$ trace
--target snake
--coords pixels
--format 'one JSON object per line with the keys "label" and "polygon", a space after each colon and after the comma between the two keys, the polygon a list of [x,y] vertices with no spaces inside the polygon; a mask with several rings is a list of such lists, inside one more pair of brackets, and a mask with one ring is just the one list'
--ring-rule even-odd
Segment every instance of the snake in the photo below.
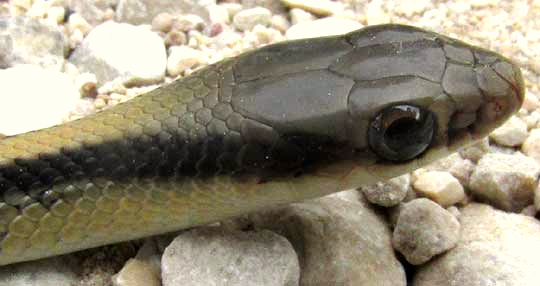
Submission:
{"label": "snake", "polygon": [[520,68],[502,55],[443,35],[412,26],[396,24],[386,24],[366,27],[345,34],[276,43],[217,62],[125,102],[83,118],[48,128],[0,138],[0,265],[32,260],[198,226],[269,208],[280,206],[386,180],[428,164],[484,137],[519,110],[524,98],[524,86]]}

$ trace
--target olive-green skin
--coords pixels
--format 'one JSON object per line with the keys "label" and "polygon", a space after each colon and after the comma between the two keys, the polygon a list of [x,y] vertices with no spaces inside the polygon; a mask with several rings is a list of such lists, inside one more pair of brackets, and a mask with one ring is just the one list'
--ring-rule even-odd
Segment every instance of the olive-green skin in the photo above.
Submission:
{"label": "olive-green skin", "polygon": [[[381,25],[367,28],[344,35],[279,43],[206,67],[190,75],[99,113],[58,126],[0,139],[0,265],[40,258],[176,230],[212,222],[265,208],[316,197],[399,175],[449,153],[459,147],[482,137],[517,111],[523,99],[523,86],[519,69],[502,56],[417,28],[399,25]],[[397,102],[414,104],[432,112],[437,120],[437,128],[429,148],[416,160],[391,164],[372,151],[366,138],[371,119],[383,108]]]}

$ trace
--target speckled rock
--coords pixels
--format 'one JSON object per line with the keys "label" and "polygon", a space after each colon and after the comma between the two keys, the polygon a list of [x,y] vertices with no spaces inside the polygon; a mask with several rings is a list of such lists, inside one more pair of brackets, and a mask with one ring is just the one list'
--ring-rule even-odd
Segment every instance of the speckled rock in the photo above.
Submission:
{"label": "speckled rock", "polygon": [[327,16],[336,13],[340,12],[343,8],[343,3],[327,0],[281,0],[282,3],[287,6],[293,8],[299,8],[319,16]]}
{"label": "speckled rock", "polygon": [[160,81],[164,78],[166,66],[166,51],[162,40],[156,33],[152,32],[145,28],[133,26],[129,24],[121,24],[113,22],[106,22],[93,29],[84,40],[81,46],[76,49],[70,57],[70,61],[77,65],[80,71],[90,72],[96,75],[99,84],[114,80],[115,78],[120,77],[122,82],[127,85],[135,85],[146,84]]}
{"label": "speckled rock", "polygon": [[299,275],[298,259],[290,243],[284,238],[274,233],[265,230],[254,232],[231,231],[215,227],[208,227],[191,230],[181,234],[165,249],[162,260],[162,270],[163,286],[198,285],[204,286],[209,285],[264,285],[289,286],[298,285]]}
{"label": "speckled rock", "polygon": [[0,105],[0,122],[9,122],[9,124],[0,124],[0,133],[11,135],[52,126],[61,123],[64,118],[67,118],[71,110],[75,108],[79,94],[71,78],[65,74],[51,70],[47,70],[36,66],[28,65],[21,65],[0,71]]}
{"label": "speckled rock", "polygon": [[78,278],[76,273],[78,265],[77,261],[68,256],[64,257],[57,257],[27,262],[4,266],[0,267],[0,285],[11,286],[27,286],[31,285],[48,286],[67,286],[78,285]]}
{"label": "speckled rock", "polygon": [[116,11],[116,20],[119,22],[125,22],[133,24],[149,24],[155,16],[162,12],[167,12],[173,14],[194,14],[202,17],[205,21],[209,19],[209,13],[207,7],[217,4],[215,0],[161,0],[157,1],[153,0],[119,0]]}
{"label": "speckled rock", "polygon": [[385,207],[389,207],[394,206],[400,203],[405,197],[410,187],[410,176],[407,174],[394,178],[384,182],[379,182],[375,184],[366,186],[359,187],[363,193],[368,201],[375,204]]}
{"label": "speckled rock", "polygon": [[271,22],[272,13],[268,9],[261,7],[254,8],[243,10],[235,14],[233,18],[233,23],[235,27],[239,30],[244,31],[249,31],[253,29],[257,25],[268,26]]}
{"label": "speckled rock", "polygon": [[522,146],[522,149],[523,153],[529,157],[534,158],[540,165],[540,129],[532,129],[530,133],[530,134],[525,141]]}
{"label": "speckled rock", "polygon": [[430,171],[419,174],[414,182],[413,186],[416,192],[421,196],[429,198],[445,208],[455,204],[465,199],[465,193],[463,187],[457,179],[448,172],[440,171]]}
{"label": "speckled rock", "polygon": [[391,233],[383,217],[372,210],[367,202],[355,190],[349,195],[337,194],[319,199],[290,205],[284,208],[251,215],[254,227],[269,228],[283,235],[289,239],[298,253],[302,272],[300,284],[305,286],[316,285],[375,285],[379,286],[392,285],[406,285],[404,269],[395,257],[391,244]]}
{"label": "speckled rock", "polygon": [[422,173],[426,171],[442,171],[450,173],[454,177],[459,180],[460,184],[463,186],[467,186],[469,182],[470,177],[475,167],[471,160],[465,159],[458,153],[454,153],[446,157],[438,160],[428,165],[413,172],[413,181]]}
{"label": "speckled rock", "polygon": [[57,28],[27,17],[17,17],[13,18],[0,18],[0,68],[6,68],[14,66],[18,64],[32,64],[55,70],[60,71],[64,63],[64,38],[62,32]]}
{"label": "speckled rock", "polygon": [[477,163],[484,154],[488,153],[489,149],[489,142],[488,138],[485,138],[473,144],[460,150],[459,153],[462,157],[462,158],[467,159],[471,161]]}
{"label": "speckled rock", "polygon": [[392,241],[394,248],[404,255],[408,262],[414,265],[422,264],[428,261],[434,256],[442,253],[454,247],[459,239],[460,231],[460,225],[455,216],[430,200],[424,198],[420,198],[412,201],[405,204],[400,211],[394,231]]}
{"label": "speckled rock", "polygon": [[109,9],[117,4],[118,0],[67,0],[70,10],[75,12],[81,15],[88,22],[93,25],[97,25],[107,20],[107,9]]}
{"label": "speckled rock", "polygon": [[355,21],[348,19],[333,17],[325,18],[313,21],[306,22],[302,22],[292,26],[287,30],[286,35],[287,39],[295,39],[316,37],[334,35],[343,34],[355,30],[359,29],[363,27],[363,25]]}
{"label": "speckled rock", "polygon": [[540,223],[533,218],[517,214],[510,214],[495,210],[489,206],[473,203],[462,209],[460,220],[462,229],[460,240],[457,247],[419,268],[412,282],[412,286],[460,286],[509,285],[534,286],[538,285],[538,271],[540,264]]}
{"label": "speckled rock", "polygon": [[169,75],[174,76],[179,75],[187,69],[191,68],[197,65],[204,63],[204,53],[198,50],[185,46],[176,46],[170,48],[170,54],[168,58],[167,65],[167,71]]}
{"label": "speckled rock", "polygon": [[489,137],[497,143],[501,145],[506,146],[512,147],[521,145],[525,140],[528,137],[527,126],[525,122],[516,116],[512,116],[511,118],[502,125],[490,133]]}
{"label": "speckled rock", "polygon": [[534,191],[536,184],[536,180],[540,172],[540,167],[536,161],[519,153],[512,155],[494,153],[496,154],[486,154],[478,163],[477,167],[471,176],[469,187],[473,195],[479,199],[488,202],[494,206],[504,210],[513,211],[519,211],[523,208],[533,203]]}

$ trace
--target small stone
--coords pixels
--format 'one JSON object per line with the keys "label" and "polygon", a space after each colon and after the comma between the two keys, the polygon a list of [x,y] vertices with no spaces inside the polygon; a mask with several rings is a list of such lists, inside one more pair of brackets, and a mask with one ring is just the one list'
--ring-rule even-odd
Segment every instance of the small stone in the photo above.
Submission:
{"label": "small stone", "polygon": [[282,15],[273,15],[271,21],[271,26],[276,29],[283,33],[290,27],[290,24],[286,17]]}
{"label": "small stone", "polygon": [[525,155],[534,159],[540,164],[540,129],[532,129],[529,135],[522,145],[522,150]]}
{"label": "small stone", "polygon": [[527,91],[525,94],[524,101],[523,100],[522,108],[523,108],[528,111],[531,112],[540,108],[540,103],[537,97],[532,93]]}
{"label": "small stone", "polygon": [[98,1],[76,0],[69,0],[69,10],[74,12],[78,14],[88,21],[92,25],[97,25],[102,23],[108,19],[106,14],[109,7],[117,4],[118,0],[102,0]]}
{"label": "small stone", "polygon": [[366,197],[371,203],[379,205],[385,207],[389,207],[394,206],[400,203],[405,197],[409,189],[410,180],[410,176],[407,174],[389,180],[385,182],[379,182],[373,185],[365,186],[360,187],[360,189]]}
{"label": "small stone", "polygon": [[301,9],[297,8],[294,8],[289,11],[292,25],[295,25],[299,23],[305,22],[312,21],[316,19],[314,15]]}
{"label": "small stone", "polygon": [[526,115],[523,119],[527,126],[527,129],[530,130],[536,127],[540,121],[540,112],[536,111],[533,111],[529,113],[531,114]]}
{"label": "small stone", "polygon": [[460,150],[459,153],[464,159],[467,159],[475,163],[479,161],[481,157],[489,151],[489,142],[488,138],[483,138],[483,139],[471,145]]}
{"label": "small stone", "polygon": [[53,21],[58,24],[62,24],[64,21],[65,15],[65,11],[64,7],[53,6],[47,9],[47,18],[52,20]]}
{"label": "small stone", "polygon": [[509,211],[519,211],[523,208],[533,203],[534,191],[536,184],[536,180],[540,172],[540,165],[533,159],[525,156],[519,152],[511,155],[497,153],[493,154],[487,154],[483,156],[475,170],[471,176],[469,187],[473,195],[481,200],[486,201],[498,208]]}
{"label": "small stone", "polygon": [[53,285],[56,286],[66,286],[79,285],[79,280],[76,272],[78,271],[77,266],[79,266],[76,260],[69,256],[61,256],[59,257],[47,258],[34,261],[26,262],[3,266],[0,270],[0,285],[13,286],[44,285],[43,286]]}
{"label": "small stone", "polygon": [[78,30],[82,32],[84,34],[82,35],[87,35],[92,28],[92,27],[81,15],[77,13],[72,13],[74,14],[69,15],[68,22],[68,29],[72,31],[74,30]]}
{"label": "small stone", "polygon": [[411,285],[418,286],[448,286],[469,285],[473,286],[496,285],[509,285],[532,286],[538,285],[538,269],[540,269],[540,221],[524,215],[507,213],[495,210],[487,205],[473,203],[462,209],[460,217],[461,229],[461,236],[457,246],[444,254],[433,259],[433,261],[417,268],[412,278]]}
{"label": "small stone", "polygon": [[416,14],[421,14],[429,8],[430,8],[431,4],[431,0],[403,0],[398,2],[396,3],[398,3],[393,11],[398,14],[404,15],[409,18]]}
{"label": "small stone", "polygon": [[[74,109],[77,104],[79,93],[71,77],[63,73],[30,65],[18,65],[16,67],[0,70],[0,95],[13,95],[11,96],[0,96],[0,122],[9,122],[9,124],[0,124],[0,133],[7,135],[11,135],[44,128],[59,124],[69,115],[70,111]],[[27,82],[31,78],[31,84],[20,84]]]}
{"label": "small stone", "polygon": [[203,52],[194,49],[186,46],[175,46],[170,48],[170,54],[167,63],[167,71],[169,75],[174,76],[178,76],[187,69],[191,68],[204,62],[203,57]]}
{"label": "small stone", "polygon": [[220,3],[219,5],[225,8],[228,12],[231,18],[235,16],[238,12],[242,11],[243,7],[242,5],[238,3],[234,3],[224,2],[225,3]]}
{"label": "small stone", "polygon": [[268,9],[259,7],[243,10],[235,14],[233,18],[233,23],[235,27],[239,30],[244,31],[248,31],[253,29],[256,25],[260,25],[267,26],[270,24],[272,15]]}
{"label": "small stone", "polygon": [[516,116],[513,116],[502,125],[490,133],[489,137],[499,144],[503,146],[507,146],[512,147],[521,145],[524,142],[528,135],[526,123],[522,120]]}
{"label": "small stone", "polygon": [[160,260],[161,256],[158,251],[156,243],[153,239],[147,239],[143,245],[139,250],[135,258],[130,258],[125,264],[119,272],[112,277],[112,281],[115,286],[161,286],[161,273]]}
{"label": "small stone", "polygon": [[366,17],[366,21],[368,25],[374,25],[386,23],[390,22],[390,18],[389,14],[385,11],[384,10],[382,6],[383,6],[384,1],[380,0],[372,0],[374,1],[370,1],[366,6],[366,9],[365,13]]}
{"label": "small stone", "polygon": [[141,85],[160,81],[164,78],[167,61],[165,48],[162,38],[158,35],[143,27],[138,27],[124,23],[106,22],[94,28],[70,57],[70,61],[77,65],[80,71],[94,73],[98,79],[98,83],[102,84],[120,77],[123,83],[127,85]]}
{"label": "small stone", "polygon": [[331,15],[343,10],[343,6],[342,3],[328,0],[281,0],[282,3],[287,6],[293,8],[299,8],[319,16],[326,16]]}
{"label": "small stone", "polygon": [[330,17],[313,21],[300,23],[299,23],[290,27],[287,31],[286,34],[287,39],[295,39],[316,37],[325,36],[344,34],[358,29],[363,27],[363,25],[355,21],[347,19]]}
{"label": "small stone", "polygon": [[209,13],[207,7],[216,4],[216,0],[200,0],[196,1],[190,0],[163,0],[159,1],[151,0],[119,0],[116,6],[116,21],[128,23],[136,25],[151,23],[153,18],[165,11],[173,15],[183,14],[182,15],[190,14],[197,15],[206,21],[209,19]]}
{"label": "small stone", "polygon": [[165,12],[161,13],[160,13],[153,18],[152,23],[152,30],[161,32],[166,33],[170,31],[173,25],[174,20],[175,20],[174,16],[169,13]]}
{"label": "small stone", "polygon": [[172,31],[168,32],[165,38],[165,43],[167,47],[176,46],[181,46],[186,44],[187,38],[187,37],[184,32],[180,31]]}
{"label": "small stone", "polygon": [[394,230],[392,242],[394,248],[404,255],[408,262],[414,265],[419,265],[428,261],[434,256],[442,253],[456,246],[460,233],[460,225],[455,216],[430,200],[421,198],[406,203],[403,207],[399,214],[398,220]]}
{"label": "small stone", "polygon": [[414,171],[413,173],[416,177],[412,177],[414,181],[420,173],[427,171],[443,171],[448,172],[459,181],[462,186],[467,186],[469,183],[470,176],[474,170],[475,166],[469,159],[465,159],[458,153],[454,153],[446,157],[438,160],[428,165]]}
{"label": "small stone", "polygon": [[298,285],[300,272],[298,259],[294,250],[289,242],[281,236],[266,230],[245,232],[239,231],[226,230],[216,227],[205,227],[191,230],[183,233],[176,237],[172,243],[165,249],[162,260],[162,268],[163,286],[188,285]]}
{"label": "small stone", "polygon": [[459,217],[461,213],[459,209],[455,206],[451,206],[446,209],[446,210],[453,215],[459,220]]}
{"label": "small stone", "polygon": [[118,286],[161,286],[159,273],[155,273],[152,268],[152,267],[141,261],[136,259],[129,259],[119,273],[118,273],[112,277],[113,285]]}
{"label": "small stone", "polygon": [[535,217],[537,212],[535,205],[530,205],[526,207],[519,213],[526,216]]}
{"label": "small stone", "polygon": [[221,5],[212,5],[208,7],[210,22],[213,24],[218,23],[225,24],[229,24],[231,18],[229,12],[226,7],[225,7]]}
{"label": "small stone", "polygon": [[201,31],[206,27],[206,23],[205,22],[202,18],[197,15],[189,14],[185,15],[182,15],[174,19],[172,26],[173,31],[174,30],[187,32],[192,30]]}
{"label": "small stone", "polygon": [[465,193],[463,187],[457,179],[448,172],[438,171],[428,171],[418,176],[413,185],[413,186],[417,193],[434,201],[445,208],[455,204],[461,201],[465,198]]}
{"label": "small stone", "polygon": [[97,94],[97,79],[95,75],[90,73],[83,73],[78,75],[75,79],[75,84],[77,87],[81,96],[86,97],[95,97]]}

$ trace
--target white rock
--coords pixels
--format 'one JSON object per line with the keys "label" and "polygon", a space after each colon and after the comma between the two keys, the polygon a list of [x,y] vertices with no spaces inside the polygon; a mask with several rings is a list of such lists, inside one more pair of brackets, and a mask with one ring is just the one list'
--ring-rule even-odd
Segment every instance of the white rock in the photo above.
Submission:
{"label": "white rock", "polygon": [[525,156],[519,152],[513,155],[503,154],[498,153],[492,154],[487,154],[483,156],[475,170],[471,176],[469,187],[474,196],[491,204],[501,209],[511,211],[519,211],[523,208],[533,203],[534,192],[537,178],[540,172],[540,165],[533,159]]}
{"label": "white rock", "polygon": [[400,203],[405,197],[410,187],[410,176],[407,174],[394,178],[384,182],[379,182],[373,185],[364,186],[360,187],[360,189],[368,200],[372,203],[385,207],[389,207],[394,206]]}
{"label": "white rock", "polygon": [[163,286],[190,285],[277,285],[298,285],[300,270],[297,256],[290,243],[283,237],[269,231],[246,232],[227,230],[215,227],[207,227],[191,230],[183,233],[176,237],[172,243],[165,249],[162,260],[162,272]]}
{"label": "white rock", "polygon": [[426,171],[443,171],[448,172],[459,181],[462,186],[467,186],[469,182],[470,176],[474,169],[475,165],[469,159],[465,159],[458,153],[454,153],[446,157],[438,160],[413,172],[413,181],[422,173]]}
{"label": "white rock", "polygon": [[539,164],[540,162],[540,129],[532,129],[529,135],[522,145],[522,149],[523,153],[529,157],[534,158]]}
{"label": "white rock", "polygon": [[521,145],[524,142],[528,135],[526,123],[522,120],[516,116],[512,116],[509,120],[499,127],[491,132],[489,136],[492,139],[497,143],[504,146],[508,146],[512,147]]}
{"label": "white rock", "polygon": [[459,181],[453,176],[450,173],[441,171],[427,171],[418,176],[413,185],[414,189],[422,196],[429,198],[445,208],[455,204],[461,201],[465,198],[465,193],[463,188]]}
{"label": "white rock", "polygon": [[0,285],[11,286],[27,286],[31,285],[48,286],[70,286],[79,284],[79,280],[76,273],[78,269],[77,268],[77,262],[68,256],[63,257],[56,257],[21,263],[4,266],[0,269]]}
{"label": "white rock", "polygon": [[145,28],[133,26],[129,24],[121,24],[113,22],[106,22],[94,28],[88,35],[80,46],[71,55],[70,60],[78,66],[79,70],[94,73],[100,84],[114,79],[119,76],[125,85],[139,85],[161,81],[164,77],[167,62],[165,46],[161,37]]}
{"label": "white rock", "polygon": [[0,18],[0,68],[12,67],[18,64],[27,64],[38,65],[50,69],[60,71],[64,63],[64,49],[66,46],[64,36],[58,27],[50,26],[28,17],[21,16],[21,17]]}
{"label": "white rock", "polygon": [[363,27],[363,25],[355,21],[349,19],[337,18],[333,17],[325,18],[313,21],[299,23],[290,27],[287,31],[286,34],[287,39],[293,39],[308,38],[324,36],[337,35],[347,33],[359,29]]}
{"label": "white rock", "polygon": [[7,135],[11,135],[39,129],[59,124],[68,116],[70,111],[76,106],[79,97],[79,93],[71,78],[67,75],[62,73],[30,65],[21,65],[16,67],[3,70],[0,70],[0,133]]}
{"label": "white rock", "polygon": [[454,286],[469,285],[473,286],[496,285],[507,285],[534,286],[538,285],[538,271],[540,264],[540,223],[534,218],[516,214],[511,214],[495,210],[487,205],[471,204],[462,209],[460,217],[461,227],[461,236],[457,246],[443,255],[417,269],[411,284],[415,286]]}
{"label": "white rock", "polygon": [[411,17],[415,14],[421,14],[431,6],[431,0],[403,0],[395,3],[398,3],[393,11],[398,14],[401,14],[406,16],[407,17]]}
{"label": "white rock", "polygon": [[181,15],[174,19],[172,27],[173,30],[178,30],[187,32],[188,31],[194,30],[201,31],[206,27],[206,24],[202,18],[197,15],[192,14],[188,14],[186,15]]}
{"label": "white rock", "polygon": [[268,26],[271,22],[272,13],[268,9],[261,7],[254,8],[243,10],[235,14],[233,18],[233,23],[236,28],[242,31],[248,31],[253,29],[257,25]]}
{"label": "white rock", "polygon": [[428,261],[434,256],[442,253],[454,247],[459,239],[460,231],[460,225],[455,216],[430,200],[424,198],[420,198],[407,203],[400,210],[398,219],[393,234],[392,243],[395,249],[404,255],[408,262],[414,265],[422,264]]}
{"label": "white rock", "polygon": [[225,7],[221,5],[212,5],[208,7],[208,8],[210,20],[211,23],[223,23],[227,24],[230,23],[231,18],[229,12],[226,7]]}
{"label": "white rock", "polygon": [[296,8],[294,8],[289,11],[290,16],[292,25],[295,25],[299,23],[305,22],[312,21],[316,19],[314,15],[302,9]]}
{"label": "white rock", "polygon": [[283,33],[290,27],[290,24],[286,17],[282,15],[273,15],[271,21],[271,26],[276,29]]}
{"label": "white rock", "polygon": [[175,46],[170,48],[170,53],[169,57],[167,61],[167,71],[169,75],[174,76],[179,75],[187,69],[189,69],[204,62],[204,53],[198,50],[185,46]]}

